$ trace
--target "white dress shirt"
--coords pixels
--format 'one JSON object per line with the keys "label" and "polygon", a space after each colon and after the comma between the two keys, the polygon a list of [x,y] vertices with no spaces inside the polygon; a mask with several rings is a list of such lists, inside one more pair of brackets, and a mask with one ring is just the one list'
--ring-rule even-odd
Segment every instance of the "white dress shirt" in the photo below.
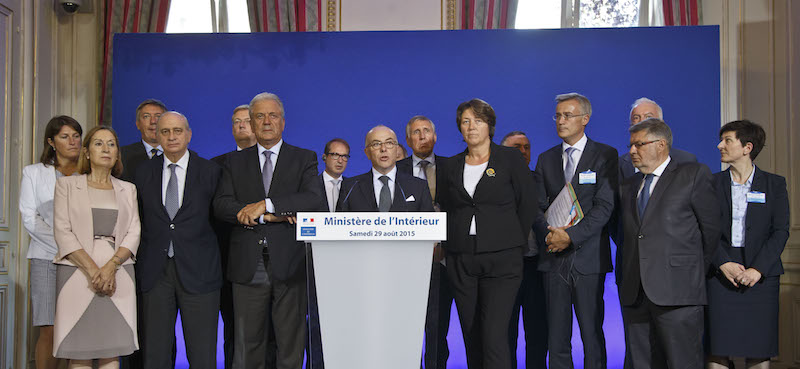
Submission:
{"label": "white dress shirt", "polygon": [[574,166],[574,170],[577,170],[577,166],[581,158],[588,140],[587,136],[584,134],[574,145],[570,145],[565,142],[562,142],[562,171],[566,170],[567,161],[568,161],[566,150],[570,147],[576,149],[572,151],[571,156],[573,160]]}
{"label": "white dress shirt", "polygon": [[[653,190],[664,171],[670,162],[672,158],[668,156],[666,160],[653,171],[654,176],[652,181],[650,187],[649,191],[652,197]],[[637,198],[641,194],[643,186],[645,181],[643,180],[638,192]]]}
{"label": "white dress shirt", "polygon": [[[279,154],[283,142],[282,139],[271,148],[269,150],[271,152],[270,157],[273,168],[273,181],[274,179],[274,170],[276,166]],[[263,173],[263,167],[266,159],[263,153],[268,149],[264,148],[261,144],[257,144],[258,153],[259,159],[259,170]],[[272,201],[268,198],[265,199],[266,209],[266,213],[274,213],[275,209]]]}
{"label": "white dress shirt", "polygon": [[147,143],[146,141],[142,140],[143,146],[144,144],[145,151],[148,157],[148,158],[152,159],[153,156],[152,149],[155,148],[158,150],[157,155],[161,155],[163,154],[163,150],[161,146],[159,145],[155,147]]}
{"label": "white dress shirt", "polygon": [[[184,154],[175,164],[177,164],[175,171],[177,182],[178,202],[179,209],[182,205],[185,183],[186,174],[190,155],[188,149]],[[168,157],[164,156],[163,170],[162,175],[162,204],[166,205],[166,198],[167,188],[171,175],[171,170],[168,165],[173,164]]]}
{"label": "white dress shirt", "polygon": [[755,172],[755,167],[754,165],[750,175],[744,184],[735,183],[731,172],[731,193],[732,211],[731,234],[731,247],[744,247],[745,233],[745,225],[747,205],[747,193],[750,192]]}
{"label": "white dress shirt", "polygon": [[323,171],[322,175],[326,193],[325,193],[328,205],[329,212],[334,212],[336,207],[337,202],[339,193],[341,187],[342,177],[336,178],[333,177],[325,171]]}
{"label": "white dress shirt", "polygon": [[[488,161],[478,165],[471,165],[465,163],[463,175],[463,184],[465,189],[470,196],[473,197],[477,186],[484,172],[488,166]],[[476,220],[474,215],[472,216],[469,233],[471,235],[476,235]]]}
{"label": "white dress shirt", "polygon": [[412,155],[412,165],[413,163],[412,172],[413,176],[427,181],[427,177],[425,172],[420,164],[424,160],[428,161],[430,166],[435,169],[436,165],[435,162],[435,157],[432,153],[428,158],[420,158],[413,154]]}
{"label": "white dress shirt", "polygon": [[[379,172],[374,168],[372,168],[373,179],[374,193],[376,200],[376,204],[380,204],[380,192],[383,186],[383,182],[379,178],[384,175]],[[389,173],[385,174],[389,179],[387,184],[389,187],[391,198],[393,201],[394,197],[395,182],[397,170],[395,165]]]}

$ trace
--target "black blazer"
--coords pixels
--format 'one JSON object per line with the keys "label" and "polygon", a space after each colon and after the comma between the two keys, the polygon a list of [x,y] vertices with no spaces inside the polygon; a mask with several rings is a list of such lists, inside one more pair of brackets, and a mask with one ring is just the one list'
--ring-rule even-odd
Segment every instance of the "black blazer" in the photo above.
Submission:
{"label": "black blazer", "polygon": [[[218,241],[220,252],[223,277],[227,276],[227,270],[231,230],[233,229],[234,225],[220,220],[215,217],[212,222]],[[211,159],[211,161],[217,163],[220,167],[224,167],[226,164],[227,157],[238,150],[234,150],[234,151],[222,154]]]}
{"label": "black blazer", "polygon": [[[433,206],[427,182],[415,177],[396,171],[394,194],[390,212],[433,212]],[[372,170],[366,173],[352,178],[352,183],[346,192],[343,187],[337,205],[337,211],[364,212],[374,212],[379,211],[375,196]]]}
{"label": "black blazer", "polygon": [[[322,172],[317,175],[318,180],[317,181],[320,188],[321,193],[320,202],[317,211],[330,212],[336,209],[329,209],[327,196],[328,194],[326,190],[323,178],[324,178]],[[339,196],[340,199],[343,191],[346,195],[353,183],[352,178],[342,176],[342,181],[340,185]],[[333,205],[336,206],[336,204]]]}
{"label": "black blazer", "polygon": [[266,239],[271,260],[272,276],[279,280],[287,280],[291,278],[303,277],[304,253],[303,242],[296,241],[295,226],[286,222],[262,224],[251,227],[238,224],[237,213],[248,204],[270,198],[275,208],[276,215],[281,216],[293,215],[299,211],[317,211],[321,195],[316,177],[318,163],[315,152],[290,145],[284,142],[275,165],[269,194],[264,193],[261,170],[258,154],[258,145],[227,155],[224,160],[226,170],[220,185],[219,201],[215,203],[215,214],[218,219],[235,225],[231,232],[228,266],[228,280],[238,283],[246,283],[252,280],[257,264],[257,260],[262,257],[264,239]]}
{"label": "black blazer", "polygon": [[140,140],[132,144],[120,147],[121,153],[121,158],[123,166],[123,172],[119,178],[129,182],[134,182],[138,167],[144,162],[150,159],[149,158],[141,139]]}
{"label": "black blazer", "polygon": [[784,273],[780,256],[789,237],[790,210],[785,179],[781,176],[763,171],[756,167],[751,190],[766,193],[766,203],[747,203],[745,220],[744,261],[739,253],[732,253],[731,240],[732,209],[730,169],[714,174],[714,182],[722,216],[722,235],[717,249],[714,255],[713,264],[718,267],[727,262],[732,261],[757,270],[765,277],[777,276]]}
{"label": "black blazer", "polygon": [[[619,174],[620,184],[625,179],[635,174],[635,170],[631,160],[630,153],[628,152],[619,157]],[[693,162],[697,162],[697,159],[695,155],[689,152],[672,147],[670,150],[670,154],[671,160],[678,162],[676,163]]]}
{"label": "black blazer", "polygon": [[[443,180],[443,175],[441,174],[445,172],[444,166],[446,165],[446,158],[438,155],[434,155],[434,159],[436,168],[436,190],[433,199],[435,203],[439,204],[443,192],[442,188]],[[413,177],[413,157],[410,156],[397,162],[396,164],[398,172],[402,172]]]}
{"label": "black blazer", "polygon": [[[463,173],[467,151],[447,159],[443,180],[443,208],[447,209],[448,242],[444,245],[447,252],[462,253],[477,253],[498,251],[527,245],[529,232],[535,220],[539,220],[537,231],[543,238],[547,229],[542,230],[543,219],[540,211],[536,205],[536,192],[530,171],[522,155],[517,149],[505,147],[492,143],[489,161],[486,170],[478,183],[473,197],[469,196],[463,185]],[[469,233],[472,216],[476,217],[476,236],[477,246],[474,250]]]}
{"label": "black blazer", "polygon": [[617,266],[621,279],[619,290],[622,305],[634,305],[641,287],[652,302],[659,306],[706,305],[706,291],[705,274],[720,239],[720,207],[714,194],[711,172],[703,163],[679,163],[671,160],[654,187],[643,218],[639,218],[637,207],[637,198],[644,176],[640,173],[626,179],[622,186],[621,205],[624,234],[624,242]]}
{"label": "black blazer", "polygon": [[135,182],[139,196],[140,215],[142,222],[142,236],[136,263],[136,277],[142,291],[149,291],[161,277],[168,258],[167,253],[171,239],[175,251],[174,258],[178,276],[185,289],[190,293],[197,294],[210,292],[221,287],[222,277],[220,255],[216,237],[212,225],[212,208],[218,183],[222,177],[222,170],[217,164],[200,157],[193,151],[189,151],[190,155],[186,175],[182,206],[171,221],[162,201],[162,179],[164,160],[163,155],[153,159],[143,162],[136,174]]}
{"label": "black blazer", "polygon": [[[607,273],[612,270],[608,224],[614,210],[615,192],[617,188],[618,154],[615,148],[587,138],[587,142],[571,182],[585,217],[576,225],[566,229],[571,241],[570,247],[558,253],[548,253],[544,239],[537,239],[539,246],[539,271],[550,271],[558,261],[575,253],[573,268],[583,274]],[[539,155],[535,169],[539,206],[542,212],[546,211],[565,185],[562,152],[562,144],[558,144]],[[579,173],[590,170],[596,173],[596,184],[579,184]]]}

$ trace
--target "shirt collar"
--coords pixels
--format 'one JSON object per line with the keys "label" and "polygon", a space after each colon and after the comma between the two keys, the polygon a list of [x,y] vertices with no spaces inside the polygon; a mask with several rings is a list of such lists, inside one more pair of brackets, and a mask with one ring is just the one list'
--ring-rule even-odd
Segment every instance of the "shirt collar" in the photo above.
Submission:
{"label": "shirt collar", "polygon": [[660,177],[663,173],[670,162],[672,157],[668,156],[666,160],[655,169],[652,174],[653,174],[658,177]]}
{"label": "shirt collar", "polygon": [[[185,170],[187,168],[190,155],[189,150],[187,149],[183,156],[175,163],[179,167]],[[164,161],[163,166],[166,170],[171,163],[172,165],[172,163],[169,158],[167,158],[165,154],[164,157]]]}
{"label": "shirt collar", "polygon": [[562,142],[562,152],[566,152],[567,148],[572,147],[576,149],[581,152],[583,152],[587,143],[588,139],[586,135],[584,133],[582,137],[582,138],[577,141],[574,145],[570,145],[565,142]]}
{"label": "shirt collar", "polygon": [[[397,169],[395,165],[389,173],[385,174],[391,180],[389,181],[394,182],[396,177]],[[379,172],[373,167],[372,169],[373,179],[374,182],[380,182],[379,178],[384,175],[384,174],[383,174]]]}
{"label": "shirt collar", "polygon": [[144,144],[145,151],[147,154],[149,158],[150,156],[150,154],[153,148],[155,148],[160,152],[158,153],[163,153],[163,150],[160,145],[156,146],[155,147],[146,142],[147,141],[142,140],[143,146]]}
{"label": "shirt collar", "polygon": [[[283,142],[281,138],[273,147],[269,149],[273,154],[278,155],[282,146]],[[265,147],[263,147],[259,142],[257,145],[258,149],[259,157],[263,155],[263,152],[267,150]]]}
{"label": "shirt collar", "polygon": [[731,177],[731,182],[732,186],[742,186],[751,187],[754,177],[755,171],[756,169],[754,164],[750,175],[747,180],[744,184],[739,184],[733,180],[732,172],[728,171]]}
{"label": "shirt collar", "polygon": [[331,180],[336,181],[336,183],[340,182],[342,180],[341,175],[339,178],[335,178],[333,177],[325,171],[324,170],[322,174],[323,178],[323,181],[326,183],[330,182]]}
{"label": "shirt collar", "polygon": [[425,158],[420,158],[414,154],[412,154],[412,158],[413,164],[414,167],[418,166],[421,161],[426,160],[431,164],[435,165],[435,156],[432,152],[431,155]]}

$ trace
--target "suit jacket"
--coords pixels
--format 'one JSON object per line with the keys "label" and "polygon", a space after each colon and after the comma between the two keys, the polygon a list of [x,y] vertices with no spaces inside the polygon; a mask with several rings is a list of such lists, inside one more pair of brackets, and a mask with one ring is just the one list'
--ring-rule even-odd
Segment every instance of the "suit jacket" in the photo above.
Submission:
{"label": "suit jacket", "polygon": [[[542,230],[543,221],[540,210],[536,205],[536,192],[530,171],[522,155],[517,149],[505,147],[492,143],[487,168],[477,185],[474,196],[470,196],[464,187],[463,179],[466,151],[447,159],[443,179],[442,189],[448,191],[442,195],[442,208],[447,209],[448,241],[445,245],[446,252],[465,253],[477,253],[498,251],[527,245],[529,232],[537,219],[537,232],[544,237],[546,229]],[[469,233],[472,216],[476,218],[476,236],[477,246],[474,250]]]}
{"label": "suit jacket", "polygon": [[714,182],[722,216],[722,235],[717,249],[714,255],[713,263],[717,268],[727,262],[732,261],[757,270],[765,277],[777,276],[784,273],[780,256],[789,237],[789,229],[790,211],[785,179],[781,176],[763,171],[756,167],[751,190],[766,193],[766,203],[747,203],[745,219],[744,261],[739,253],[732,253],[731,238],[732,214],[731,184],[730,169],[714,174]]}
{"label": "suit jacket", "polygon": [[[94,247],[94,231],[92,211],[87,180],[87,175],[61,177],[56,183],[54,197],[54,237],[59,249],[53,262],[64,265],[74,265],[65,257],[75,251],[83,249],[91,256],[95,256]],[[115,240],[115,248],[125,247],[136,256],[139,245],[141,232],[137,202],[137,192],[133,184],[111,177],[111,181],[117,202],[118,214],[113,233]],[[133,257],[126,260],[123,264],[133,264]],[[107,262],[107,260],[99,261],[95,262]]]}
{"label": "suit jacket", "polygon": [[168,258],[167,252],[171,240],[173,245],[175,265],[178,277],[187,292],[194,294],[208,293],[221,287],[222,278],[220,254],[216,236],[212,227],[212,209],[218,184],[222,176],[222,169],[215,163],[200,157],[190,149],[186,173],[182,204],[174,219],[170,219],[162,200],[162,182],[170,178],[163,178],[164,159],[163,155],[143,163],[137,173],[135,182],[139,193],[140,212],[142,221],[142,238],[137,263],[136,274],[140,289],[145,292],[149,291],[161,277]]}
{"label": "suit jacket", "polygon": [[[434,155],[434,159],[436,168],[436,189],[433,200],[435,203],[439,204],[443,191],[443,174],[445,171],[444,167],[446,164],[446,158],[438,155]],[[396,164],[398,172],[402,172],[413,177],[413,157],[410,156],[397,162]]]}
{"label": "suit jacket", "polygon": [[[227,275],[227,270],[230,239],[230,234],[234,226],[233,224],[219,220],[215,217],[212,222],[215,233],[217,237],[220,253],[223,278]],[[228,159],[226,158],[233,153],[238,152],[236,150],[219,155],[210,160],[217,164],[222,168],[224,168]]]}
{"label": "suit jacket", "polygon": [[625,180],[622,186],[621,206],[624,235],[624,242],[617,266],[621,279],[619,290],[622,305],[635,304],[640,288],[654,304],[663,306],[698,305],[706,304],[706,292],[705,275],[711,259],[719,243],[720,231],[720,207],[714,194],[711,172],[703,163],[679,163],[671,161],[653,188],[644,216],[640,219],[637,208],[637,196],[644,177],[641,172]]}
{"label": "suit jacket", "polygon": [[[559,253],[548,253],[546,244],[542,238],[537,239],[540,249],[539,271],[550,271],[559,260],[575,253],[573,267],[582,274],[606,273],[612,270],[609,236],[607,225],[614,208],[615,189],[617,188],[617,151],[613,147],[588,139],[571,182],[585,217],[576,225],[566,229],[571,241],[570,247]],[[565,185],[562,152],[562,145],[558,144],[544,152],[538,158],[535,170],[540,208],[544,213]],[[596,173],[596,184],[579,184],[579,174],[590,170]]]}
{"label": "suit jacket", "polygon": [[134,182],[137,170],[141,163],[146,162],[149,158],[148,154],[145,150],[144,144],[140,140],[135,143],[120,147],[123,167],[123,171],[120,177],[122,179],[129,182]]}
{"label": "suit jacket", "polygon": [[[317,211],[321,211],[328,212],[334,211],[336,209],[330,209],[328,203],[328,194],[325,187],[324,178],[321,172],[317,177],[317,182],[320,188],[321,193],[320,202]],[[342,176],[342,181],[340,184],[339,194],[339,198],[341,198],[343,192],[345,195],[349,190],[353,183],[352,178]],[[336,205],[334,203],[334,208]]]}
{"label": "suit jacket", "polygon": [[[620,184],[625,179],[635,174],[635,169],[631,160],[630,153],[628,152],[619,157],[619,176]],[[678,162],[676,163],[693,162],[697,162],[697,159],[695,155],[689,152],[672,147],[670,151],[671,160]]]}
{"label": "suit jacket", "polygon": [[[433,212],[433,206],[427,182],[404,173],[397,171],[394,183],[394,195],[390,211],[395,212]],[[342,190],[337,206],[337,211],[365,212],[378,212],[378,207],[375,195],[372,169],[366,173],[352,178],[352,184],[346,192]]]}
{"label": "suit jacket", "polygon": [[19,202],[19,210],[22,217],[23,225],[29,234],[31,238],[27,254],[28,259],[37,259],[52,260],[58,250],[53,235],[53,201],[56,178],[55,166],[37,163],[23,167],[23,173],[20,187]]}
{"label": "suit jacket", "polygon": [[304,251],[303,243],[296,240],[295,225],[284,222],[261,224],[251,227],[239,224],[236,215],[245,205],[270,198],[275,208],[275,214],[279,216],[293,215],[299,211],[313,211],[318,210],[321,195],[316,177],[318,164],[316,154],[312,151],[295,147],[284,142],[275,165],[269,194],[264,193],[261,170],[257,145],[229,154],[225,160],[223,179],[219,188],[220,194],[214,207],[216,218],[235,225],[231,232],[228,266],[228,277],[232,282],[246,283],[252,280],[266,240],[271,260],[271,276],[278,280],[285,280],[304,277]]}

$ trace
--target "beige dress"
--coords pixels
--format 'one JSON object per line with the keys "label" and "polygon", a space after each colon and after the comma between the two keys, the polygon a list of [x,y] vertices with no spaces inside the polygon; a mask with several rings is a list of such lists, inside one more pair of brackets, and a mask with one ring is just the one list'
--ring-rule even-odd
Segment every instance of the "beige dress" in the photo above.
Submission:
{"label": "beige dress", "polygon": [[[134,266],[127,263],[117,270],[116,279],[116,291],[111,297],[93,292],[90,288],[90,283],[86,275],[75,266],[58,264],[57,268],[56,293],[57,293],[54,352],[55,357],[81,360],[116,357],[130,354],[139,347],[136,333],[135,298]],[[88,187],[94,236],[92,250],[86,250],[97,265],[101,267],[117,252],[113,234],[118,215],[117,202],[114,190],[100,190]]]}

